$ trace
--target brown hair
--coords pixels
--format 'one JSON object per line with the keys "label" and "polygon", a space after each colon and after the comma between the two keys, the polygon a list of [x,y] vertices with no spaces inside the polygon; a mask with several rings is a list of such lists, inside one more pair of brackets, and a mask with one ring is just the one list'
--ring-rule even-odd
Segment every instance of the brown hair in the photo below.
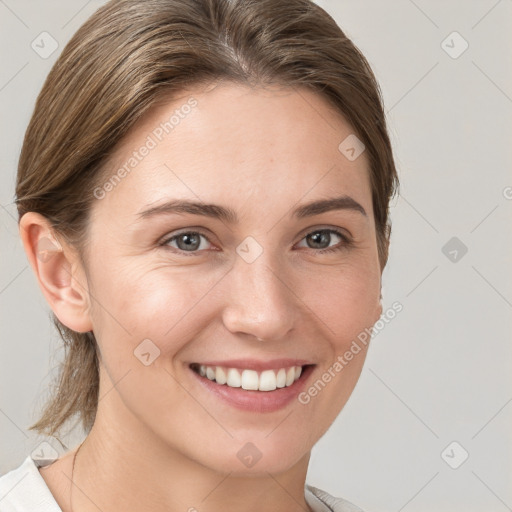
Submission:
{"label": "brown hair", "polygon": [[[379,259],[382,272],[387,261],[391,224],[388,218],[388,206],[399,185],[386,125],[380,88],[366,59],[326,12],[310,0],[112,0],[96,11],[73,36],[52,68],[39,95],[25,136],[19,161],[16,190],[19,219],[28,211],[38,212],[48,219],[56,233],[75,247],[83,262],[89,214],[94,198],[92,192],[102,181],[105,165],[113,149],[148,109],[163,97],[168,97],[196,84],[225,80],[245,84],[276,84],[309,88],[326,98],[347,120],[365,145],[369,166]],[[52,313],[52,318],[64,342],[66,351],[51,399],[47,402],[41,418],[29,429],[53,436],[66,421],[78,414],[86,433],[92,428],[97,410],[99,382],[96,342],[92,333],[78,333],[65,326]]]}

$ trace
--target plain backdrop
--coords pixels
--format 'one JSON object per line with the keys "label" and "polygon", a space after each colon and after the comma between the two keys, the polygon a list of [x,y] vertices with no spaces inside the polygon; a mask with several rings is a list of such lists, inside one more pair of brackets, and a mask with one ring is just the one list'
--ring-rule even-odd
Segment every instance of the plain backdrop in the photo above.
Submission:
{"label": "plain backdrop", "polygon": [[[512,166],[512,0],[392,0],[327,0],[319,2],[367,57],[382,87],[401,185],[401,194],[392,204],[393,227],[390,258],[383,277],[383,310],[398,300],[404,309],[374,337],[363,373],[350,400],[334,424],[313,450],[307,482],[356,503],[366,511],[504,511],[512,509],[512,389],[510,376],[512,364]],[[0,180],[0,318],[0,475],[18,466],[43,440],[26,429],[34,421],[59,362],[59,339],[51,324],[49,310],[22,249],[13,201],[16,166],[25,130],[42,83],[64,45],[83,22],[104,2],[79,0],[0,0],[0,117],[1,121]],[[42,32],[47,32],[59,43],[56,51],[45,59],[30,46]],[[66,440],[70,449],[83,438],[78,428]],[[53,440],[48,440],[60,454],[65,450]]]}

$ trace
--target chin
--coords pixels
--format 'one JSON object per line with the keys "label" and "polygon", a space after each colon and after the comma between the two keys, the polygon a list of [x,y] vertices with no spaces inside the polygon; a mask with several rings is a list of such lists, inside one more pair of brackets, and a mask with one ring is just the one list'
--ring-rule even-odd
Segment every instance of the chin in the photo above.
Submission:
{"label": "chin", "polygon": [[270,440],[271,435],[265,439],[269,432],[265,432],[258,440],[241,442],[233,440],[224,450],[215,452],[206,460],[202,456],[203,464],[220,473],[230,473],[234,476],[246,477],[250,476],[259,477],[268,477],[268,473],[275,474],[287,471],[306,457],[306,466],[309,459],[310,449],[304,449],[304,445],[295,438],[284,440],[282,436]]}

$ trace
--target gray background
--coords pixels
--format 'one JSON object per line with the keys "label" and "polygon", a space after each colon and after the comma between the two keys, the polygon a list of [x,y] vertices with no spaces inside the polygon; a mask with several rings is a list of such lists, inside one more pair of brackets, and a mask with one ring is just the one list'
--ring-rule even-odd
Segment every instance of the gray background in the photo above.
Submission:
{"label": "gray background", "polygon": [[[369,511],[512,511],[511,370],[512,356],[512,241],[511,232],[512,202],[511,147],[512,135],[512,0],[442,1],[318,0],[369,59],[382,87],[401,183],[401,195],[392,206],[393,229],[390,259],[383,278],[384,311],[399,300],[404,310],[375,336],[359,383],[343,412],[313,450],[307,482],[350,500]],[[30,269],[18,235],[14,199],[15,172],[23,135],[43,80],[60,51],[79,26],[104,2],[0,0],[0,116],[1,120],[0,269],[0,475],[17,466],[44,440],[25,430],[34,421],[60,357],[58,337],[49,320],[49,310]],[[30,46],[43,30],[50,33],[60,47],[44,60]],[[78,428],[65,441],[70,449],[83,438]],[[66,451],[53,440],[51,444],[60,453]],[[464,40],[449,35],[456,30]],[[465,41],[470,45],[460,56]]]}

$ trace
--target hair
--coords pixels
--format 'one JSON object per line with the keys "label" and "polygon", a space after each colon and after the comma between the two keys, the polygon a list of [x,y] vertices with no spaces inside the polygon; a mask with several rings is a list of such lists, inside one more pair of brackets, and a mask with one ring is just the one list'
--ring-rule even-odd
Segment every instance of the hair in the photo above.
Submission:
{"label": "hair", "polygon": [[[277,85],[308,88],[322,96],[346,119],[365,146],[368,159],[379,261],[382,272],[387,262],[390,237],[389,202],[398,190],[399,184],[386,124],[380,87],[365,57],[328,14],[311,0],[112,0],[97,10],[79,29],[65,47],[49,73],[37,99],[24,139],[18,166],[16,197],[19,219],[28,211],[38,212],[47,219],[55,233],[73,247],[84,261],[90,210],[95,200],[92,191],[102,183],[106,163],[114,148],[150,107],[193,86],[224,80],[243,85]],[[52,319],[64,343],[65,355],[54,383],[54,389],[38,421],[28,428],[53,437],[68,420],[77,415],[85,431],[90,432],[96,415],[99,384],[97,343],[92,332],[78,333],[65,326],[52,314]]]}

